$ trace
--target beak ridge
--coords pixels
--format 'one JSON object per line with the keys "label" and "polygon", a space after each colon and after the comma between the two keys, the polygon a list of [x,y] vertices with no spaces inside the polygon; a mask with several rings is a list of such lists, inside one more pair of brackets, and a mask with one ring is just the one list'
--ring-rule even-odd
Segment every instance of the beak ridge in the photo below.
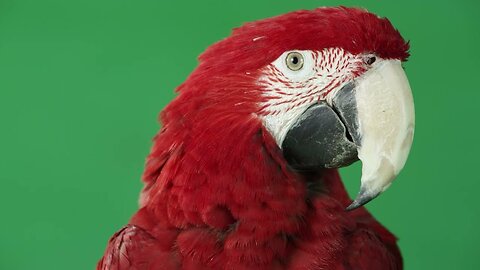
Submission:
{"label": "beak ridge", "polygon": [[362,172],[360,192],[354,202],[347,208],[350,210],[363,205],[387,189],[403,168],[407,159],[412,143],[415,123],[413,98],[409,84],[400,62],[396,60],[385,60],[362,76],[356,83],[356,99],[358,114],[359,127],[358,131],[361,135],[361,140],[358,146],[358,156],[362,163]]}

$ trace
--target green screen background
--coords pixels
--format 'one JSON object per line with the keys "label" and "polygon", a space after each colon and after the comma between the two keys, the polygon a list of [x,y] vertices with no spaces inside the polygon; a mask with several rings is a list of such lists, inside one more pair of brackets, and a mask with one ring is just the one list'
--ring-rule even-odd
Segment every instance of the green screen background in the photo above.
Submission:
{"label": "green screen background", "polygon": [[[243,23],[299,9],[330,5],[363,6],[380,15],[389,17],[405,38],[411,40],[411,57],[406,67],[416,102],[417,127],[411,155],[403,172],[390,190],[367,206],[377,218],[398,236],[407,269],[480,269],[480,213],[478,197],[480,185],[478,161],[479,145],[479,99],[480,2],[476,1],[293,1],[220,1],[86,0],[79,1],[45,0],[0,0],[0,269],[92,269],[101,256],[109,237],[127,221],[136,208],[144,159],[149,150],[151,139],[159,128],[156,118],[159,111],[174,97],[173,91],[197,65],[196,57],[210,44],[229,35],[230,29]],[[341,170],[350,193],[355,194],[359,186],[360,164]]]}

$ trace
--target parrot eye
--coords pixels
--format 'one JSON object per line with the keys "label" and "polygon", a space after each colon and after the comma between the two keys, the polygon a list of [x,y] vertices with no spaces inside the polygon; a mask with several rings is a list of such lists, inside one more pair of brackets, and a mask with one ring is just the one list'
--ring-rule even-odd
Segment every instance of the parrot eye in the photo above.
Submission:
{"label": "parrot eye", "polygon": [[297,71],[301,69],[303,67],[304,63],[304,59],[302,54],[297,52],[290,52],[286,57],[285,61],[288,68],[293,71]]}

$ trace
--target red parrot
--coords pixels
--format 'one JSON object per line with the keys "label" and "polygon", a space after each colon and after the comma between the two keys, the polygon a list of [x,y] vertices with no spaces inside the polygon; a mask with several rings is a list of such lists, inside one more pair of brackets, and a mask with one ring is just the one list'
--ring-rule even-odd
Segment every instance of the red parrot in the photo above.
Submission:
{"label": "red parrot", "polygon": [[[379,223],[362,205],[379,195],[389,186],[404,166],[412,143],[414,126],[414,110],[411,90],[401,64],[409,55],[409,45],[387,19],[357,8],[326,7],[312,10],[303,10],[246,24],[232,31],[231,36],[209,47],[199,58],[199,65],[178,89],[178,96],[160,113],[162,128],[156,136],[143,173],[144,186],[140,198],[140,206],[127,225],[113,235],[97,268],[107,270],[139,269],[182,270],[226,269],[231,270],[318,270],[323,269],[346,270],[402,269],[402,258],[394,235]],[[336,169],[358,160],[362,161],[361,191],[352,203]]]}

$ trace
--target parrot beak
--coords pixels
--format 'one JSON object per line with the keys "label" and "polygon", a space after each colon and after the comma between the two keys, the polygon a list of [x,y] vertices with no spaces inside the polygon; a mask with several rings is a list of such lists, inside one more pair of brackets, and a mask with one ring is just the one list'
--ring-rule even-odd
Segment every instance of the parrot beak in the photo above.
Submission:
{"label": "parrot beak", "polygon": [[323,168],[337,168],[349,165],[359,159],[362,161],[362,172],[360,192],[347,210],[358,208],[376,197],[388,188],[404,166],[412,144],[414,129],[414,107],[412,93],[406,76],[399,60],[386,60],[379,62],[361,76],[336,91],[329,93],[326,100],[311,106],[300,116],[288,131],[282,143],[282,147],[286,160],[292,168],[299,170],[317,170]]}

